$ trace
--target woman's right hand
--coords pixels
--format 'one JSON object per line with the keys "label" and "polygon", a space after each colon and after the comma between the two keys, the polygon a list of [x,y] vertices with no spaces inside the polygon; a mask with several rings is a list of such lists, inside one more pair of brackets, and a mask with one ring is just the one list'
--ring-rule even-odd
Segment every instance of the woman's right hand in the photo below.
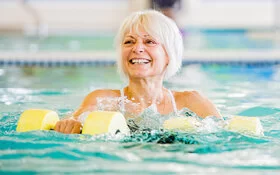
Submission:
{"label": "woman's right hand", "polygon": [[63,119],[65,120],[61,120],[57,122],[54,129],[55,131],[67,134],[79,134],[81,130],[82,124],[78,120],[72,119]]}

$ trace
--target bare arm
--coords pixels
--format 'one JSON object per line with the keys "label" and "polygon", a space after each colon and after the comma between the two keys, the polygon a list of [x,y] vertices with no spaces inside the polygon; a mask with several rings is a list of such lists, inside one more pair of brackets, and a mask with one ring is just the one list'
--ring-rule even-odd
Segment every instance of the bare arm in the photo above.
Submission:
{"label": "bare arm", "polygon": [[96,109],[96,99],[99,95],[100,93],[99,91],[101,90],[96,90],[98,91],[94,91],[87,95],[84,99],[82,103],[78,109],[73,113],[73,117],[76,119],[78,119],[81,114],[87,111],[92,111]]}
{"label": "bare arm", "polygon": [[[208,99],[196,91],[184,91],[186,92],[182,92],[181,96],[179,99],[180,102],[181,100],[182,107],[186,107],[190,109],[190,110],[194,112],[199,116],[203,118],[207,117],[208,116],[215,116],[219,118],[221,117],[221,115],[213,103]],[[183,100],[183,104],[182,102]]]}
{"label": "bare arm", "polygon": [[82,103],[78,109],[73,113],[72,118],[65,119],[58,122],[57,123],[55,127],[55,131],[56,131],[68,134],[79,133],[80,133],[81,128],[82,126],[81,122],[77,120],[81,114],[85,112],[90,111],[96,110],[97,98],[100,97],[108,97],[117,96],[118,94],[113,90],[96,90],[87,95],[84,99]]}

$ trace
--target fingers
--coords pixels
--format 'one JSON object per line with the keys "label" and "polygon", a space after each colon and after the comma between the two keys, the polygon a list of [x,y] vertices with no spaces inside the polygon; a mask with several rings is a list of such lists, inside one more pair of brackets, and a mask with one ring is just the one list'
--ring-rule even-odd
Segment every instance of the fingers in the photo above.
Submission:
{"label": "fingers", "polygon": [[80,133],[80,129],[82,125],[81,124],[79,121],[71,119],[65,119],[67,120],[62,120],[58,122],[57,123],[54,129],[55,131],[67,134],[73,134],[78,133],[76,134]]}
{"label": "fingers", "polygon": [[71,132],[71,134],[78,133],[80,133],[81,129],[82,126],[80,122],[77,123],[76,122]]}
{"label": "fingers", "polygon": [[73,129],[75,124],[73,120],[67,120],[65,121],[66,125],[65,123],[63,131],[65,131],[62,133],[70,134],[72,130]]}

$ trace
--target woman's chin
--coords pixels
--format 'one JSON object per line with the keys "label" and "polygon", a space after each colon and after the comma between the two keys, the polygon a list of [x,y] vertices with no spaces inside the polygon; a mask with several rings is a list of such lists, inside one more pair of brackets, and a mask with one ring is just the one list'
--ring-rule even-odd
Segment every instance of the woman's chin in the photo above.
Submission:
{"label": "woman's chin", "polygon": [[150,77],[148,75],[138,74],[134,74],[129,76],[131,80],[132,79],[142,79]]}

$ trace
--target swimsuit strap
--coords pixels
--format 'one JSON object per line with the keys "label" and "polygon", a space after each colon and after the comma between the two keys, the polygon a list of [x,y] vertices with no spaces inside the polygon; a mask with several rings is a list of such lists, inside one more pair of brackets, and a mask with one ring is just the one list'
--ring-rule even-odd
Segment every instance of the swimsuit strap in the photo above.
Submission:
{"label": "swimsuit strap", "polygon": [[121,112],[124,112],[125,110],[125,104],[124,100],[125,102],[124,92],[124,88],[120,89],[120,95],[121,93],[120,100],[120,108]]}
{"label": "swimsuit strap", "polygon": [[168,89],[168,92],[170,96],[173,109],[173,111],[177,114],[178,113],[176,105],[176,102],[172,92],[170,92],[172,91]]}

